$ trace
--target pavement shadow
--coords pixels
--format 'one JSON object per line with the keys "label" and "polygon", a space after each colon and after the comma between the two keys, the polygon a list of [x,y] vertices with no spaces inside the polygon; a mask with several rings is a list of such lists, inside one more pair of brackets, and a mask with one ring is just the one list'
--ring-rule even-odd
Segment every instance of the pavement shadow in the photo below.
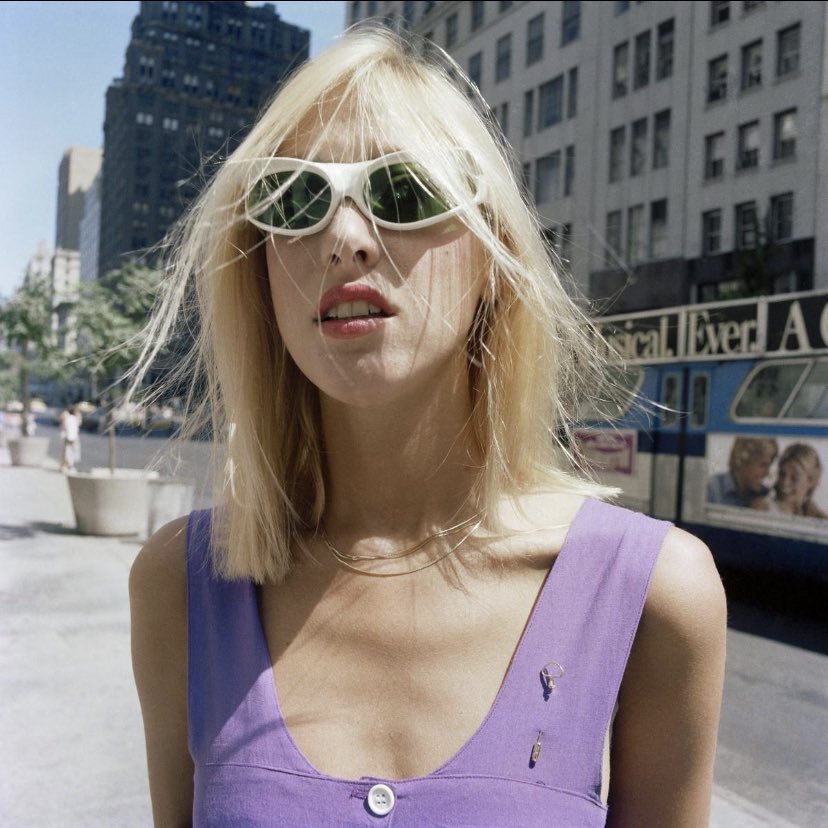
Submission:
{"label": "pavement shadow", "polygon": [[38,521],[34,521],[29,524],[36,531],[49,534],[72,535],[78,535],[77,531],[75,527],[60,523]]}
{"label": "pavement shadow", "polygon": [[734,629],[819,653],[828,656],[828,582],[784,574],[726,568],[719,569],[728,599],[728,626]]}
{"label": "pavement shadow", "polygon": [[21,539],[26,538],[34,537],[35,531],[31,525],[8,525],[0,524],[0,542],[4,541]]}

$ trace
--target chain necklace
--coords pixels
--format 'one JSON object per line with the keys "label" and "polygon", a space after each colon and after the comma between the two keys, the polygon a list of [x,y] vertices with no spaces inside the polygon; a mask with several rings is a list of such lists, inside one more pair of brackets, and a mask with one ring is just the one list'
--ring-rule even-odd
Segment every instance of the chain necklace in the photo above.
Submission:
{"label": "chain necklace", "polygon": [[[482,513],[477,513],[464,521],[432,534],[413,546],[398,553],[387,555],[352,555],[343,552],[335,547],[328,538],[323,524],[320,525],[320,538],[335,560],[343,566],[356,572],[375,577],[392,577],[419,572],[440,562],[452,554],[479,528],[483,521]],[[383,560],[396,560],[407,557],[421,549],[433,541],[459,532],[468,527],[472,527],[461,539],[444,553],[436,558],[419,567],[405,571],[388,573],[374,572],[355,566],[353,562]]]}

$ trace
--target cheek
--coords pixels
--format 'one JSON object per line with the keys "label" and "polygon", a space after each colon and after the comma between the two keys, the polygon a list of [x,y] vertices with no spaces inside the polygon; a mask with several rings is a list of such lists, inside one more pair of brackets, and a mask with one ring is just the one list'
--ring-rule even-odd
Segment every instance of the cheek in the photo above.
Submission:
{"label": "cheek", "polygon": [[304,274],[311,272],[312,267],[311,258],[301,241],[291,244],[269,241],[266,247],[266,254],[270,291],[275,315],[280,331],[292,321],[312,315],[319,297],[314,295]]}

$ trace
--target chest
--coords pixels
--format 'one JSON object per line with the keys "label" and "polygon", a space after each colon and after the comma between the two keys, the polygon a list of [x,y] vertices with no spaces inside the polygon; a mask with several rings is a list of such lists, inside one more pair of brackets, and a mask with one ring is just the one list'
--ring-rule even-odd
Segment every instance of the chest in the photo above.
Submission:
{"label": "chest", "polygon": [[260,591],[260,613],[272,663],[274,688],[288,729],[294,741],[315,768],[329,775],[350,778],[365,776],[402,778],[426,775],[445,763],[472,737],[493,705],[542,587],[547,571],[541,568],[477,579],[461,590],[439,578],[415,583],[402,580],[359,579],[324,589],[310,579]]}

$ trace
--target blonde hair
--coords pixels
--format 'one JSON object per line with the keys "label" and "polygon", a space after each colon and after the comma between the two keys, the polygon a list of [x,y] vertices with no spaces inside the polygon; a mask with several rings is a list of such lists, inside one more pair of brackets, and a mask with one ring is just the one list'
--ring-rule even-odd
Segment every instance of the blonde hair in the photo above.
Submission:
{"label": "blonde hair", "polygon": [[[791,463],[797,464],[806,474],[810,487],[804,505],[808,503],[820,482],[822,474],[822,465],[818,453],[812,446],[802,443],[793,443],[786,447],[779,459],[778,466],[780,472],[784,465]],[[778,481],[775,487],[778,495]]]}
{"label": "blonde hair", "polygon": [[770,463],[778,456],[778,444],[775,438],[749,437],[739,437],[734,439],[729,458],[729,468],[732,473],[737,472],[757,459],[767,457]]}
{"label": "blonde hair", "polygon": [[[134,381],[138,382],[172,330],[176,312],[186,305],[188,279],[193,279],[200,323],[195,349],[181,373],[201,377],[202,397],[190,399],[192,431],[209,415],[216,440],[224,437],[225,467],[218,484],[222,507],[215,521],[214,564],[225,577],[280,581],[291,568],[291,538],[319,526],[326,500],[318,392],[287,353],[276,324],[268,284],[263,235],[243,218],[252,160],[271,157],[296,138],[300,125],[324,111],[328,128],[345,120],[366,153],[370,147],[390,147],[411,153],[446,195],[463,204],[471,179],[481,179],[485,187],[481,204],[467,203],[459,217],[479,239],[487,254],[486,285],[467,344],[471,417],[468,430],[484,458],[476,497],[491,518],[497,499],[542,487],[603,497],[611,493],[571,466],[575,410],[588,399],[594,405],[607,378],[595,331],[562,284],[543,237],[542,226],[518,182],[518,168],[496,124],[458,66],[435,47],[399,37],[386,29],[361,27],[345,34],[328,50],[302,66],[285,85],[185,218],[173,240],[166,294],[150,330],[150,339]],[[309,158],[324,144],[324,134],[310,146]]]}

